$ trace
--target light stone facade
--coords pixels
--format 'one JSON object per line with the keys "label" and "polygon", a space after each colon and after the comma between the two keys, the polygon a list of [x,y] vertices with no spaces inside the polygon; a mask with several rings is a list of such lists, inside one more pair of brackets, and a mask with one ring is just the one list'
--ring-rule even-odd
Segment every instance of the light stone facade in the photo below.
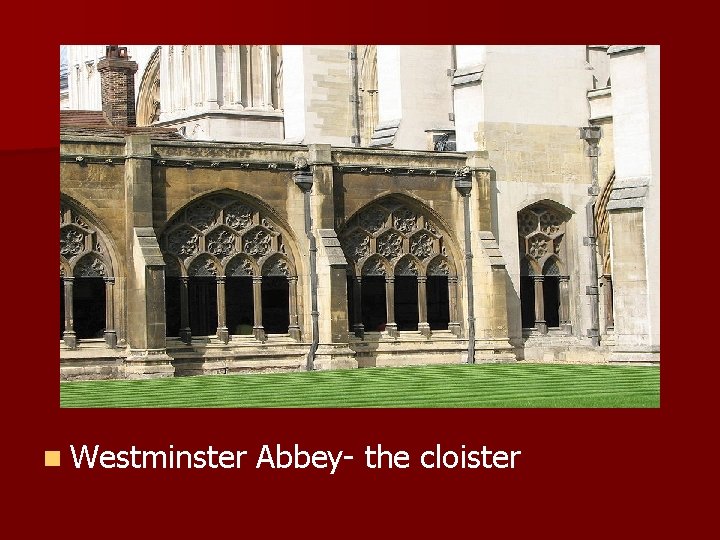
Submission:
{"label": "light stone facade", "polygon": [[[659,46],[442,46],[164,45],[127,47],[129,56],[139,64],[135,80],[137,125],[149,128],[61,130],[61,273],[62,281],[61,378],[137,377],[491,361],[659,362]],[[67,46],[69,99],[72,109],[101,109],[100,75],[82,72],[102,58],[105,47]],[[101,295],[105,320],[94,322],[76,311],[90,294]],[[153,134],[155,127],[180,130],[174,139]]]}

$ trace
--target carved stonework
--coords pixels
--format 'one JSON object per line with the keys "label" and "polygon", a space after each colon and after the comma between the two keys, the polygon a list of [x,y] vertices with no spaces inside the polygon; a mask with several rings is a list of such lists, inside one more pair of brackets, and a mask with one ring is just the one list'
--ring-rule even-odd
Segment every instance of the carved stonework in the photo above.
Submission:
{"label": "carved stonework", "polygon": [[541,214],[539,219],[540,223],[540,228],[542,232],[551,236],[556,234],[560,229],[561,224],[564,223],[562,219],[550,210],[546,210]]}
{"label": "carved stonework", "polygon": [[361,213],[359,217],[359,225],[371,233],[382,229],[387,219],[387,213],[379,207],[373,207]]}
{"label": "carved stonework", "polygon": [[229,226],[238,231],[243,230],[252,225],[252,210],[247,206],[240,203],[237,203],[225,209],[225,223]]}
{"label": "carved stonework", "polygon": [[182,258],[187,258],[198,252],[199,246],[199,236],[195,231],[188,227],[181,227],[168,235],[168,251]]}
{"label": "carved stonework", "polygon": [[207,235],[206,242],[206,248],[208,252],[212,253],[218,257],[223,258],[231,254],[235,249],[235,235],[230,231],[223,229],[217,229]]}
{"label": "carved stonework", "polygon": [[361,231],[355,231],[348,236],[345,240],[346,254],[349,258],[356,262],[370,254],[369,242],[370,238],[366,234]]}
{"label": "carved stonework", "polygon": [[253,267],[249,260],[242,258],[234,258],[228,265],[226,271],[226,275],[232,277],[252,277],[254,274]]}
{"label": "carved stonework", "polygon": [[202,277],[217,276],[217,269],[215,265],[212,260],[208,259],[204,259],[199,261],[194,261],[188,270],[188,274],[191,276]]}
{"label": "carved stonework", "polygon": [[387,232],[377,239],[377,253],[382,255],[388,259],[392,259],[396,258],[402,254],[402,238],[398,233],[392,232]]}
{"label": "carved stonework", "polygon": [[410,259],[405,259],[400,260],[395,268],[395,276],[418,276],[418,270],[414,262]]}
{"label": "carved stonework", "polygon": [[400,208],[394,212],[394,227],[401,232],[407,233],[413,230],[417,227],[417,215],[409,209],[405,208]]}
{"label": "carved stonework", "polygon": [[367,262],[363,268],[362,275],[367,276],[386,276],[386,269],[382,262],[378,259],[376,259]]}
{"label": "carved stonework", "polygon": [[435,259],[429,264],[427,272],[427,276],[450,276],[449,266],[447,260],[443,259]]}
{"label": "carved stonework", "polygon": [[263,268],[263,276],[276,276],[289,277],[291,274],[288,267],[287,261],[281,258],[277,258],[268,263]]}
{"label": "carved stonework", "polygon": [[85,250],[85,237],[84,233],[71,227],[68,227],[60,230],[60,254],[69,259]]}
{"label": "carved stonework", "polygon": [[525,210],[518,215],[518,231],[521,236],[527,236],[533,232],[537,230],[539,221],[538,217],[535,213],[530,210]]}
{"label": "carved stonework", "polygon": [[99,258],[92,256],[85,256],[75,265],[74,274],[77,277],[104,277],[107,275],[105,265]]}
{"label": "carved stonework", "polygon": [[411,237],[410,252],[417,257],[421,259],[429,258],[433,253],[433,239],[428,233],[421,233]]}
{"label": "carved stonework", "polygon": [[533,258],[537,260],[544,256],[547,252],[547,241],[542,237],[533,237],[529,242],[528,252]]}
{"label": "carved stonework", "polygon": [[270,251],[271,243],[270,235],[264,229],[257,229],[245,235],[243,243],[243,251],[257,258],[264,256]]}
{"label": "carved stonework", "polygon": [[198,203],[187,209],[187,222],[199,229],[204,231],[210,228],[216,222],[218,212],[216,208],[206,203]]}

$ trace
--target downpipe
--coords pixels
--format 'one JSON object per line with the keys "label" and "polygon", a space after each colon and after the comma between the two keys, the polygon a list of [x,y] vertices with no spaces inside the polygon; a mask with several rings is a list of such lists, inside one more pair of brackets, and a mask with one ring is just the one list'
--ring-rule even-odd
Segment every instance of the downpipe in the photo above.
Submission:
{"label": "downpipe", "polygon": [[455,172],[455,186],[463,199],[464,227],[465,261],[465,266],[468,306],[468,353],[467,364],[475,364],[475,328],[474,305],[473,279],[472,262],[473,256],[471,238],[470,195],[472,184],[471,173],[469,167],[465,167]]}

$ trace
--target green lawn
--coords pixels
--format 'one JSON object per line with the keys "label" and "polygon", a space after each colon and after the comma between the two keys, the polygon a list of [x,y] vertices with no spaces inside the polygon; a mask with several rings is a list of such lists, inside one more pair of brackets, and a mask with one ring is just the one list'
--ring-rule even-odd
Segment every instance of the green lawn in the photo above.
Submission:
{"label": "green lawn", "polygon": [[90,381],[61,383],[61,407],[583,407],[659,407],[660,373],[658,368],[614,366],[530,364],[443,365],[435,366],[269,374],[211,376],[129,381]]}

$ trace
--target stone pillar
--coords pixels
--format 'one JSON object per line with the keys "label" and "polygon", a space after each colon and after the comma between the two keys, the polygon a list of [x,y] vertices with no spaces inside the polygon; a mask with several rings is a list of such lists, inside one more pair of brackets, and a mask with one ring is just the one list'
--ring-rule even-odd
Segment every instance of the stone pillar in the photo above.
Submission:
{"label": "stone pillar", "polygon": [[65,328],[63,335],[63,339],[66,345],[71,348],[75,348],[77,344],[76,335],[74,331],[73,312],[73,287],[74,277],[68,277],[63,277],[64,289]]}
{"label": "stone pillar", "polygon": [[544,307],[543,284],[543,276],[533,276],[534,285],[535,315],[535,327],[537,331],[543,334],[547,334],[547,325],[544,316]]}
{"label": "stone pillar", "polygon": [[105,296],[106,304],[106,326],[104,336],[106,343],[110,348],[115,348],[117,344],[117,334],[115,329],[114,316],[114,287],[115,277],[105,277],[104,279],[106,287],[106,292]]}
{"label": "stone pillar", "polygon": [[151,145],[148,134],[133,134],[126,137],[125,182],[127,277],[127,339],[129,350],[124,366],[125,376],[131,378],[165,377],[174,375],[172,360],[166,353],[165,297],[165,263],[153,228],[152,197]]}
{"label": "stone pillar", "polygon": [[427,295],[426,288],[427,276],[417,276],[418,292],[418,310],[419,316],[418,329],[421,334],[429,338],[431,335],[431,331],[430,326],[427,320]]}
{"label": "stone pillar", "polygon": [[252,280],[253,282],[254,319],[253,334],[256,339],[263,342],[266,340],[266,336],[262,322],[262,276],[253,276]]}
{"label": "stone pillar", "polygon": [[559,312],[560,326],[563,331],[569,334],[572,333],[572,327],[570,319],[569,283],[570,276],[559,276],[559,299],[560,307]]}
{"label": "stone pillar", "polygon": [[205,107],[209,109],[218,109],[217,65],[216,49],[217,45],[203,45],[204,65],[204,73],[200,73],[204,78],[204,93]]}
{"label": "stone pillar", "polygon": [[272,99],[272,73],[271,62],[270,45],[262,45],[260,50],[261,54],[262,72],[262,107],[268,110],[273,110]]}
{"label": "stone pillar", "polygon": [[180,336],[181,340],[190,346],[192,339],[191,330],[189,322],[189,303],[188,296],[189,276],[182,276],[180,279],[180,310],[181,308]]}
{"label": "stone pillar", "polygon": [[461,326],[458,318],[457,307],[457,303],[458,287],[457,289],[458,280],[457,276],[449,276],[448,281],[449,315],[449,319],[448,330],[458,337],[461,335]]}
{"label": "stone pillar", "polygon": [[354,301],[353,312],[354,319],[353,330],[356,337],[363,338],[364,336],[364,326],[362,320],[362,276],[354,276],[353,283],[353,297]]}
{"label": "stone pillar", "polygon": [[298,322],[297,299],[297,288],[298,276],[288,276],[289,290],[289,335],[296,341],[301,341],[301,334]]}
{"label": "stone pillar", "polygon": [[217,335],[219,339],[225,343],[228,343],[229,339],[229,333],[226,324],[226,309],[225,286],[225,276],[216,276],[217,290],[217,316],[218,320]]}
{"label": "stone pillar", "polygon": [[386,331],[388,335],[395,337],[397,336],[397,325],[394,319],[394,276],[385,276],[386,286],[386,313],[387,317],[386,327]]}

